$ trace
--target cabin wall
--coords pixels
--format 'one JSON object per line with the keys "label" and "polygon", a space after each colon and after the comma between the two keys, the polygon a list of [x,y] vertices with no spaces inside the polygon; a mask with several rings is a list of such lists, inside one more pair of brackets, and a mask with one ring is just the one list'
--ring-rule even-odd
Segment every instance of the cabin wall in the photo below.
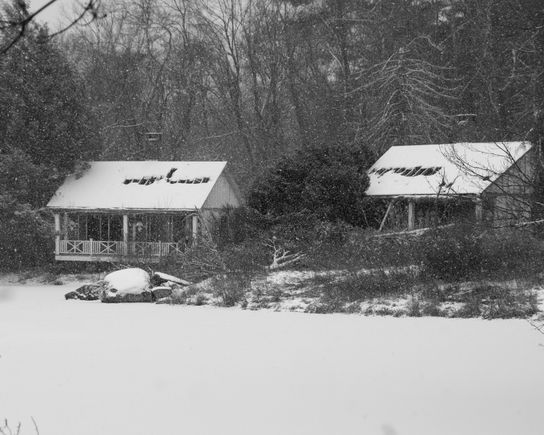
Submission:
{"label": "cabin wall", "polygon": [[533,184],[535,173],[535,169],[534,150],[531,150],[516,162],[493,183],[486,189],[482,196],[485,202],[490,203],[493,210],[493,226],[507,226],[523,220],[529,220],[531,216],[531,198],[533,191]]}
{"label": "cabin wall", "polygon": [[520,222],[530,220],[531,216],[531,204],[530,197],[525,195],[499,194],[495,195],[487,194],[483,196],[485,204],[488,204],[488,208],[490,211],[490,217],[485,221],[496,227],[501,227],[510,226]]}
{"label": "cabin wall", "polygon": [[223,213],[219,210],[202,210],[200,213],[201,220],[202,218],[201,225],[204,227],[201,229],[209,234],[213,234],[216,230],[219,224],[221,217]]}
{"label": "cabin wall", "polygon": [[528,195],[532,194],[535,171],[534,150],[530,150],[492,183],[484,192],[484,194],[493,195]]}
{"label": "cabin wall", "polygon": [[227,178],[224,174],[221,174],[212,189],[202,208],[205,209],[220,209],[227,206],[235,208],[241,206],[241,199],[237,193],[235,187],[231,185]]}

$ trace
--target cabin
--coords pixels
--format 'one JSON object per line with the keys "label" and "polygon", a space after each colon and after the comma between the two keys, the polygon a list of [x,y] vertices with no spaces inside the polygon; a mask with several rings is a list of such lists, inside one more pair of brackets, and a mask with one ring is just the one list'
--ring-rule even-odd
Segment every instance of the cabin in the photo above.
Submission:
{"label": "cabin", "polygon": [[469,220],[479,221],[495,227],[506,226],[529,219],[531,212],[530,202],[534,173],[534,151],[530,142],[494,142],[490,143],[464,143],[400,146],[393,146],[368,170],[369,184],[366,194],[371,197],[383,199],[388,205],[381,221],[380,229],[401,230],[406,229],[411,230]]}
{"label": "cabin", "polygon": [[55,259],[61,261],[89,261],[132,262],[136,260],[156,262],[181,254],[206,231],[211,231],[225,207],[235,208],[242,204],[242,197],[236,184],[226,170],[226,162],[210,161],[97,161],[89,163],[84,173],[69,176],[46,205],[54,213],[55,231]]}

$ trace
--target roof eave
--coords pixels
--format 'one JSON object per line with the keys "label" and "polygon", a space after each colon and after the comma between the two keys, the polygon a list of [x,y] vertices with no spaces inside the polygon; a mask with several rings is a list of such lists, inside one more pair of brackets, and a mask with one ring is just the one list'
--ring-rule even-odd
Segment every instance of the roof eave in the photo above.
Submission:
{"label": "roof eave", "polygon": [[461,197],[476,197],[480,196],[482,192],[478,193],[457,193],[425,194],[397,194],[399,193],[391,194],[366,194],[367,197],[378,198],[389,198],[393,199],[402,198],[427,198],[436,199],[447,198],[449,199]]}
{"label": "roof eave", "polygon": [[167,213],[188,212],[192,212],[207,209],[203,207],[185,208],[144,208],[91,208],[56,206],[49,206],[48,204],[47,208],[53,211],[66,212],[76,212],[115,213],[125,213],[129,214],[146,213]]}

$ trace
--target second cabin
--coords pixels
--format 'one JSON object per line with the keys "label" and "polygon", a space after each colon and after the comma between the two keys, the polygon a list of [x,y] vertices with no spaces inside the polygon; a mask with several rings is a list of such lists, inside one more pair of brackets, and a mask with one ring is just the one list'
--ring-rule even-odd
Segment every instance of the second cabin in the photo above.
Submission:
{"label": "second cabin", "polygon": [[429,145],[393,146],[369,170],[370,183],[366,195],[384,199],[388,204],[380,227],[396,230],[426,228],[437,224],[442,225],[467,220],[482,221],[497,228],[530,219],[530,206],[534,173],[534,151],[530,142],[494,142],[490,143],[464,143]]}

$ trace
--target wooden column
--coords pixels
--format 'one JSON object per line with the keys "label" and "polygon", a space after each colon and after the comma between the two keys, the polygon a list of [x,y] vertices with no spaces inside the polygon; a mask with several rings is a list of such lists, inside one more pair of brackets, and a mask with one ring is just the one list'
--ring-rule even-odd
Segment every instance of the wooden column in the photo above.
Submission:
{"label": "wooden column", "polygon": [[415,203],[412,199],[408,201],[408,230],[413,230],[415,227]]}
{"label": "wooden column", "polygon": [[61,233],[60,216],[59,214],[54,214],[54,218],[55,236],[55,254],[58,255],[60,254],[60,237]]}
{"label": "wooden column", "polygon": [[68,214],[66,211],[63,216],[63,224],[62,235],[64,240],[68,240],[69,236],[68,234],[69,228],[69,223]]}
{"label": "wooden column", "polygon": [[394,200],[391,200],[388,206],[384,216],[379,227],[378,232],[381,232],[384,227],[386,220],[389,215],[394,203]]}
{"label": "wooden column", "polygon": [[192,238],[193,244],[196,243],[198,235],[198,229],[199,225],[198,221],[198,217],[197,215],[193,215],[192,218]]}
{"label": "wooden column", "polygon": [[483,207],[481,198],[477,198],[475,202],[475,218],[477,222],[481,222],[483,219]]}
{"label": "wooden column", "polygon": [[123,251],[124,255],[128,255],[128,240],[129,236],[128,215],[123,215]]}

